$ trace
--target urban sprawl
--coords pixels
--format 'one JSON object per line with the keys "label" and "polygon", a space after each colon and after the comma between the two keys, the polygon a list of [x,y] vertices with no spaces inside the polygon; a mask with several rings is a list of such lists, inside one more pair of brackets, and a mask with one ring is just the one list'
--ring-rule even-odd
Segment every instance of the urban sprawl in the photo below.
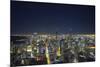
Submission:
{"label": "urban sprawl", "polygon": [[51,64],[55,64],[66,63],[71,63],[84,62],[88,62],[95,61],[95,35],[93,34],[56,34],[58,33],[52,34],[42,34],[34,33],[29,35],[27,34],[19,34],[11,35],[11,46],[10,50],[11,58],[11,66],[15,66],[32,65]]}

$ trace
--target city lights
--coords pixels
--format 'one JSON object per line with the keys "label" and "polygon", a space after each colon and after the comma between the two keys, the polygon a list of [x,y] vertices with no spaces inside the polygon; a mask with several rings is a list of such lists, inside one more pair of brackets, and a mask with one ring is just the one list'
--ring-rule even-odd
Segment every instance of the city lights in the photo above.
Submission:
{"label": "city lights", "polygon": [[[19,65],[34,64],[47,64],[64,63],[70,63],[68,62],[73,63],[79,62],[94,61],[95,59],[95,38],[94,40],[95,36],[92,34],[85,34],[87,35],[79,34],[62,34],[64,35],[58,34],[57,36],[55,35],[50,34],[48,35],[49,34],[42,35],[44,34],[40,34],[36,33],[38,34],[30,35],[33,37],[28,36],[24,36],[25,37],[24,38],[20,38],[23,37],[22,35],[13,36],[11,36],[15,38],[20,36],[19,40],[12,40],[11,53],[12,54],[16,53],[17,56],[15,57],[14,55],[13,57],[17,58],[17,59],[14,59],[19,62],[20,62]],[[43,37],[45,36],[50,36],[48,37]],[[19,42],[17,45],[16,42]],[[42,36],[41,38],[38,36]],[[14,65],[14,61],[12,62]],[[20,59],[18,59],[18,58],[22,58]],[[24,40],[25,42],[22,41]]]}

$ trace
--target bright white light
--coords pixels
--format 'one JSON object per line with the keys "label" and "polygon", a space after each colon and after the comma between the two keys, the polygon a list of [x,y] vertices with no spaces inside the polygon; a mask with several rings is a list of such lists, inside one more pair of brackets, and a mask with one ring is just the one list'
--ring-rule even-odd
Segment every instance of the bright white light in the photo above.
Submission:
{"label": "bright white light", "polygon": [[37,42],[41,41],[39,40],[38,38]]}
{"label": "bright white light", "polygon": [[38,48],[34,47],[34,51],[35,50]]}
{"label": "bright white light", "polygon": [[27,52],[32,52],[32,49],[27,49]]}

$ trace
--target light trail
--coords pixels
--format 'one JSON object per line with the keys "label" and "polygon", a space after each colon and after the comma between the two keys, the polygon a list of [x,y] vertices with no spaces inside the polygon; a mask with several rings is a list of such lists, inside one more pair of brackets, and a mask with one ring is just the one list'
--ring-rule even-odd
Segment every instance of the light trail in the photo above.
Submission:
{"label": "light trail", "polygon": [[46,46],[46,52],[47,64],[48,64],[52,63],[50,62],[50,58],[49,53],[48,46],[47,42],[45,42]]}

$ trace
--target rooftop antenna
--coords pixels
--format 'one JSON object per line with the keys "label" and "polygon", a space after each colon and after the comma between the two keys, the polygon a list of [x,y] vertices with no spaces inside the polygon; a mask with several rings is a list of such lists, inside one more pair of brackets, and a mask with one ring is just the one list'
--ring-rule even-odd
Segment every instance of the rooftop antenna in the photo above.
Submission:
{"label": "rooftop antenna", "polygon": [[58,31],[57,33],[56,31],[56,41],[57,39]]}

